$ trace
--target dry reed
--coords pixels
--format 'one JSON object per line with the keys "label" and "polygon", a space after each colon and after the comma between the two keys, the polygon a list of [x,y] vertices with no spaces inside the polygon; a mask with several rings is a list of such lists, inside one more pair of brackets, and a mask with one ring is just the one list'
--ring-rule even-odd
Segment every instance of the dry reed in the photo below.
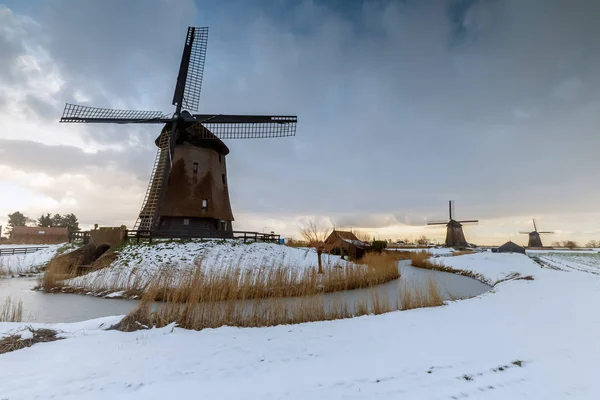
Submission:
{"label": "dry reed", "polygon": [[[185,282],[188,286],[185,291],[180,285],[177,290],[165,290],[164,282],[155,281],[143,294],[141,304],[113,328],[125,331],[130,331],[155,326],[162,327],[174,322],[182,328],[198,330],[223,326],[258,327],[341,319],[370,314],[380,314],[396,310],[443,305],[443,300],[435,281],[431,280],[426,291],[410,291],[407,295],[401,292],[401,298],[396,299],[396,303],[392,305],[388,297],[381,298],[377,292],[373,291],[369,300],[359,301],[352,306],[341,298],[330,294],[328,299],[323,295],[303,296],[292,300],[281,297],[253,298],[251,292],[243,292],[249,297],[239,298],[234,290],[224,296],[215,285],[207,285],[208,294],[203,291],[204,286],[200,277],[202,272],[198,270],[195,278]],[[383,256],[386,262],[396,266],[393,257]],[[383,263],[381,257],[372,259]],[[159,299],[164,301],[159,304],[153,303]]]}
{"label": "dry reed", "polygon": [[401,309],[404,310],[427,307],[434,307],[443,305],[444,301],[438,286],[433,277],[430,277],[428,281],[427,287],[424,291],[414,287],[409,287],[405,285],[401,293]]}
{"label": "dry reed", "polygon": [[344,266],[327,266],[321,275],[313,268],[294,268],[283,266],[264,266],[250,270],[235,266],[223,269],[206,268],[201,259],[197,261],[194,267],[186,269],[171,265],[166,265],[160,268],[151,276],[146,276],[136,268],[105,270],[80,284],[70,283],[67,279],[75,277],[72,271],[59,263],[54,263],[48,267],[40,283],[40,287],[47,291],[59,291],[77,293],[94,293],[100,295],[123,291],[123,297],[142,297],[151,287],[155,289],[154,300],[165,301],[176,298],[183,302],[190,298],[198,298],[198,301],[220,301],[236,299],[258,299],[280,297],[293,297],[369,287],[398,278],[397,257],[392,254],[367,254],[359,264],[348,263]]}
{"label": "dry reed", "polygon": [[23,301],[13,302],[10,297],[7,297],[4,303],[0,308],[0,322],[22,322],[23,311],[22,302]]}
{"label": "dry reed", "polygon": [[33,344],[60,340],[61,338],[57,337],[57,332],[51,329],[43,329],[45,328],[35,329],[28,326],[28,330],[32,333],[32,337],[23,339],[20,334],[6,336],[0,340],[0,354],[2,354],[32,346]]}

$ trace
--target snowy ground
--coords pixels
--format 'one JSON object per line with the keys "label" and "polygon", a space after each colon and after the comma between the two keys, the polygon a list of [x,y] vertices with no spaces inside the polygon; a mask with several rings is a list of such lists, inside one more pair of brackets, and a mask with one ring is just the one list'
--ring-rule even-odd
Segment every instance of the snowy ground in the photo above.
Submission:
{"label": "snowy ground", "polygon": [[[74,287],[109,287],[118,290],[128,290],[135,281],[137,285],[144,285],[163,268],[167,268],[171,271],[189,271],[200,262],[206,270],[214,269],[237,268],[244,270],[252,270],[260,268],[284,267],[298,271],[317,266],[317,255],[313,249],[294,248],[282,245],[269,243],[251,243],[245,244],[239,241],[222,241],[160,242],[151,245],[145,244],[135,244],[129,245],[118,251],[118,259],[108,267],[74,279],[67,281],[68,285]],[[344,263],[339,256],[323,255],[323,262],[326,267]]]}
{"label": "snowy ground", "polygon": [[[101,330],[119,318],[108,318],[80,323],[54,325],[68,339],[0,355],[0,398],[15,399],[53,398],[68,399],[166,399],[174,396],[216,399],[305,399],[312,398],[335,399],[600,399],[600,382],[596,375],[600,360],[600,314],[594,310],[600,299],[600,276],[572,269],[568,272],[542,268],[523,255],[490,254],[483,261],[494,278],[511,272],[534,273],[534,281],[513,280],[500,283],[489,293],[473,299],[454,302],[444,307],[396,312],[347,320],[265,328],[240,329],[227,327],[197,332],[170,327],[130,333]],[[2,323],[0,332],[16,331],[23,325]],[[480,268],[470,260],[464,264],[469,268]]]}
{"label": "snowy ground", "polygon": [[549,253],[568,253],[573,254],[571,253],[585,254],[590,253],[594,254],[596,253],[600,253],[600,248],[577,248],[575,249],[546,249],[526,250],[527,254],[532,255],[544,254]]}
{"label": "snowy ground", "polygon": [[[46,248],[33,253],[13,255],[8,255],[0,256],[0,277],[5,276],[12,276],[37,272],[39,268],[45,266],[56,254],[59,249],[68,244],[64,243],[63,244],[51,245],[45,246]],[[2,246],[6,248],[19,247],[27,247],[29,246],[15,245],[11,245],[9,246]]]}
{"label": "snowy ground", "polygon": [[432,255],[449,255],[455,252],[456,250],[452,248],[442,247],[432,248],[386,248],[387,251],[411,252],[426,252]]}
{"label": "snowy ground", "polygon": [[434,262],[457,270],[470,271],[479,277],[479,279],[492,286],[499,282],[515,277],[535,276],[540,270],[539,266],[526,256],[521,254],[505,253],[500,254],[489,252],[483,252],[459,256],[439,257],[431,259]]}
{"label": "snowy ground", "polygon": [[584,272],[600,275],[600,253],[594,252],[549,252],[543,253],[536,253],[535,256],[543,263],[550,267],[562,270],[578,270]]}

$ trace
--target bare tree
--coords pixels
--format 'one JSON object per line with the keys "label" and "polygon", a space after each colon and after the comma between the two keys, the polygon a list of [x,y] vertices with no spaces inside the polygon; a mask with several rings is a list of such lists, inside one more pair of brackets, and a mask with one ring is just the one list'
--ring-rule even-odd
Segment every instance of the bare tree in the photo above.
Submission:
{"label": "bare tree", "polygon": [[563,242],[563,246],[570,249],[576,248],[580,247],[579,246],[576,241],[568,240]]}
{"label": "bare tree", "polygon": [[586,242],[586,247],[591,248],[595,248],[600,247],[600,241],[590,240],[587,244]]}
{"label": "bare tree", "polygon": [[371,243],[371,237],[369,236],[370,235],[361,231],[355,230],[353,232],[355,236],[356,236],[358,240],[369,243],[370,241]]}
{"label": "bare tree", "polygon": [[420,237],[416,239],[415,243],[418,245],[428,245],[430,241],[429,240],[425,235],[421,235]]}
{"label": "bare tree", "polygon": [[325,243],[325,241],[329,235],[331,233],[329,229],[321,230],[319,228],[315,222],[311,221],[307,227],[301,229],[300,233],[304,239],[308,244],[308,246],[313,248],[316,250],[318,258],[318,273],[321,274],[323,273],[322,260],[322,253],[328,250],[331,247]]}

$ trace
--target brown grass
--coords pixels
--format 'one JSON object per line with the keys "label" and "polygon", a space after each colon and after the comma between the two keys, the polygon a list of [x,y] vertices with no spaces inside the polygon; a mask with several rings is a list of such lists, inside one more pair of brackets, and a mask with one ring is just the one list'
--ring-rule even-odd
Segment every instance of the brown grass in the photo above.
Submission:
{"label": "brown grass", "polygon": [[101,273],[83,286],[69,286],[63,279],[75,276],[64,273],[57,262],[47,270],[39,286],[48,291],[58,291],[77,293],[95,293],[101,295],[124,290],[124,297],[142,297],[151,287],[154,292],[154,301],[168,301],[175,298],[184,303],[189,298],[198,298],[198,301],[219,301],[241,299],[259,299],[279,297],[292,297],[369,287],[398,278],[397,257],[382,252],[382,254],[369,254],[362,259],[360,264],[348,264],[344,266],[328,266],[321,275],[314,268],[300,269],[281,266],[263,267],[256,270],[245,270],[239,267],[235,267],[219,270],[205,268],[201,260],[191,269],[181,269],[171,266],[160,268],[156,274],[148,279],[144,279],[135,268],[124,270],[125,275],[113,274],[109,281]]}
{"label": "brown grass", "polygon": [[404,310],[427,307],[434,307],[443,305],[444,301],[438,286],[433,277],[429,277],[427,288],[424,290],[416,289],[418,288],[404,286],[404,287],[401,293],[401,309]]}
{"label": "brown grass", "polygon": [[116,260],[117,256],[114,252],[109,250],[90,265],[90,268],[83,270],[77,266],[82,261],[82,257],[78,256],[72,257],[68,254],[56,256],[48,263],[43,275],[39,280],[37,288],[50,292],[55,291],[62,291],[69,292],[71,291],[65,281],[85,274],[103,269],[109,266],[112,262]]}
{"label": "brown grass", "polygon": [[13,302],[10,297],[7,297],[3,305],[0,306],[0,322],[21,322],[23,313],[22,301]]}
{"label": "brown grass", "polygon": [[28,330],[33,334],[33,338],[22,339],[20,335],[10,335],[0,339],[0,354],[2,354],[32,346],[37,343],[50,342],[62,339],[56,336],[57,332],[50,329],[35,329],[28,326]]}
{"label": "brown grass", "polygon": [[361,315],[389,312],[392,308],[388,301],[380,300],[374,293],[371,304],[367,302],[359,304],[355,311],[351,312],[348,304],[341,300],[333,300],[326,308],[322,295],[300,298],[292,302],[280,298],[276,299],[234,300],[201,302],[194,299],[189,299],[183,304],[178,302],[174,299],[158,306],[154,311],[145,305],[151,297],[151,292],[146,293],[143,304],[127,316],[114,328],[125,331],[131,331],[153,326],[162,327],[174,322],[180,327],[188,329],[199,330],[224,326],[249,327],[260,327],[340,319]]}
{"label": "brown grass", "polygon": [[[341,319],[370,314],[379,314],[402,309],[410,309],[418,307],[431,307],[444,304],[440,292],[433,280],[429,282],[427,291],[411,291],[396,300],[396,304],[391,304],[389,298],[381,298],[376,292],[372,292],[370,301],[362,301],[352,307],[344,300],[335,297],[328,301],[323,295],[303,296],[293,300],[282,297],[254,298],[247,297],[241,299],[237,296],[220,292],[222,288],[204,287],[198,271],[197,279],[184,282],[189,286],[183,291],[181,286],[176,290],[165,290],[161,283],[155,282],[144,293],[140,306],[129,314],[113,328],[124,331],[131,331],[155,326],[162,327],[174,322],[182,328],[198,330],[223,326],[258,327]],[[383,255],[373,255],[365,260],[380,267],[387,264],[396,267],[394,257]],[[159,299],[165,301],[160,304],[152,303]],[[149,304],[155,304],[153,309]]]}

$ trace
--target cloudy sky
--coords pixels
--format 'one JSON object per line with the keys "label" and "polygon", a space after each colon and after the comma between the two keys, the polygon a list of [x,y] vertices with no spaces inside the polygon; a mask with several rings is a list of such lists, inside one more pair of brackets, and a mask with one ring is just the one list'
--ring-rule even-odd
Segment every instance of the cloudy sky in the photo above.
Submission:
{"label": "cloudy sky", "polygon": [[455,199],[457,218],[478,218],[480,223],[465,229],[468,240],[482,244],[501,243],[509,239],[524,243],[527,237],[517,232],[531,228],[531,218],[536,217],[540,229],[557,231],[546,241],[600,239],[600,4],[597,0],[450,0],[446,1],[340,0],[130,0],[0,0],[0,225],[6,225],[6,214],[18,210],[33,218],[45,212],[75,212],[84,228],[92,224],[133,226],[145,192],[156,150],[153,144],[159,126],[62,125],[58,123],[65,101],[105,107],[172,111],[171,100],[187,26],[210,26],[200,112],[293,114],[300,118],[296,138],[229,141],[228,176],[236,229],[269,230],[292,236],[311,219],[325,225],[359,229],[382,238],[414,237],[423,234],[443,240],[444,229],[424,226],[427,220],[446,218],[447,200]]}

